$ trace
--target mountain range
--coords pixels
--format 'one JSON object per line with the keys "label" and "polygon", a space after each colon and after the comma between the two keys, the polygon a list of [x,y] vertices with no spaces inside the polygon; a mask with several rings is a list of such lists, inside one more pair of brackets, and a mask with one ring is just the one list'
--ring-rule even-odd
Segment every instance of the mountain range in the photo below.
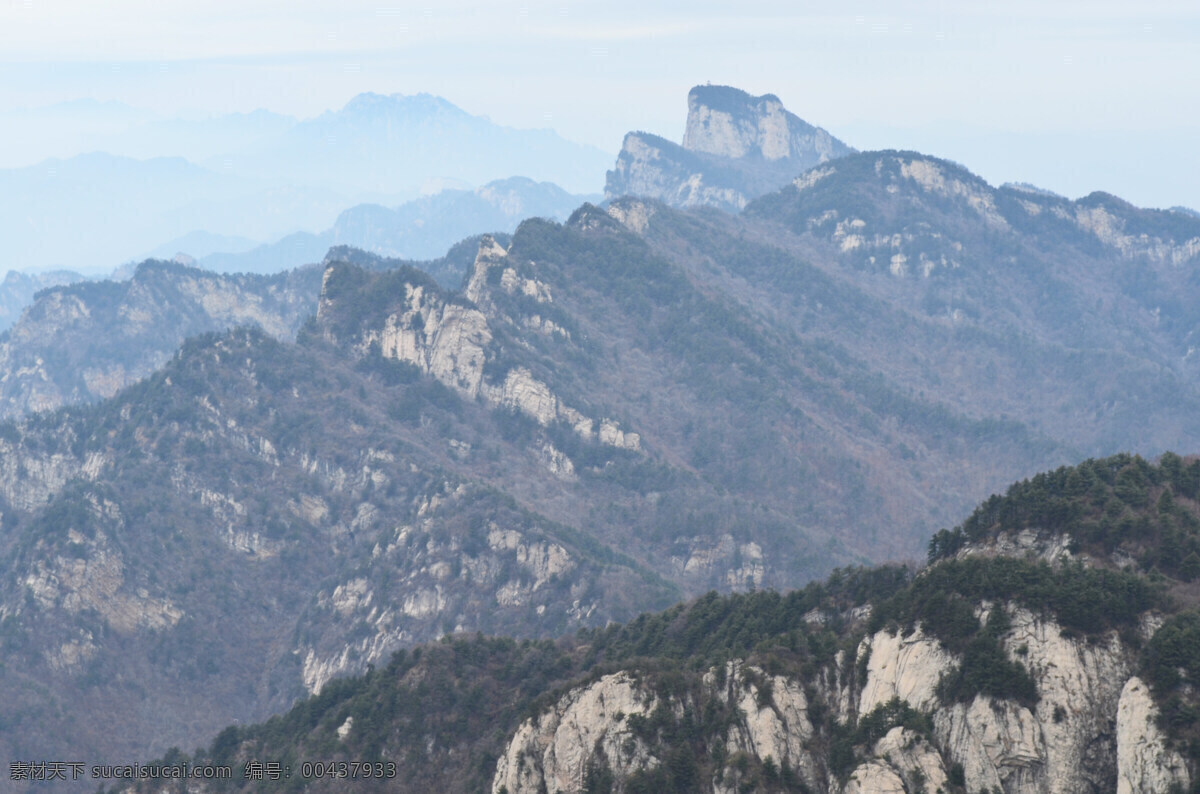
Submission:
{"label": "mountain range", "polygon": [[[383,256],[431,262],[442,258],[450,247],[468,237],[485,232],[511,234],[521,220],[531,217],[543,217],[563,222],[582,202],[599,196],[570,194],[549,181],[539,183],[522,176],[493,181],[473,190],[449,189],[390,208],[376,204],[360,204],[342,212],[330,228],[318,234],[297,232],[268,245],[194,255],[200,267],[221,272],[245,272],[274,273],[294,267],[299,263],[320,261],[332,246],[347,245]],[[429,271],[447,286],[459,287],[468,261],[461,269],[446,273]],[[178,250],[189,253],[185,241],[180,241]]]}
{"label": "mountain range", "polygon": [[[678,184],[723,185],[745,198],[736,215],[670,187],[667,199],[626,196],[580,206],[564,221],[525,219],[512,234],[465,241],[436,263],[418,265],[350,247],[331,248],[321,264],[270,276],[222,276],[177,263],[143,263],[127,282],[90,282],[45,290],[0,341],[0,387],[11,419],[0,427],[0,688],[8,708],[0,752],[14,758],[82,752],[97,762],[148,757],[195,745],[235,722],[261,721],[307,695],[295,712],[254,729],[229,728],[199,758],[242,763],[260,751],[264,758],[405,759],[417,786],[493,790],[1108,790],[1117,780],[1188,784],[1195,759],[1153,731],[1154,713],[1187,714],[1190,672],[1175,680],[1139,648],[1187,642],[1198,463],[1166,455],[1157,465],[1129,455],[1200,444],[1200,392],[1192,349],[1200,222],[1189,213],[1140,209],[1105,193],[1073,200],[1024,187],[994,188],[957,164],[909,151],[786,150],[769,141],[824,140],[772,100],[708,86],[692,91],[686,143],[705,155]],[[845,566],[927,556],[937,564],[918,575],[901,567],[848,571]],[[1012,487],[963,521],[973,507],[1011,482],[1077,460],[1104,458]],[[753,182],[770,161],[782,188]],[[632,181],[655,163],[624,162]],[[518,640],[466,639],[478,631]]]}
{"label": "mountain range", "polygon": [[688,114],[682,146],[645,132],[627,133],[615,166],[607,175],[605,194],[608,200],[628,195],[657,199],[676,207],[713,206],[736,212],[751,200],[785,186],[789,180],[813,166],[855,151],[823,129],[814,127],[786,110],[775,95],[753,96],[733,87],[707,85],[694,87],[688,94]]}
{"label": "mountain range", "polygon": [[6,329],[17,321],[24,309],[32,303],[35,294],[44,288],[69,284],[86,280],[82,274],[69,271],[49,271],[31,274],[10,270],[0,284],[0,330]]}
{"label": "mountain range", "polygon": [[[386,667],[340,682],[281,716],[255,726],[230,726],[193,756],[175,750],[158,763],[218,764],[234,772],[230,781],[117,786],[114,792],[319,791],[475,791],[515,794],[541,792],[819,792],[826,794],[1115,791],[1119,793],[1195,791],[1200,755],[1195,682],[1200,675],[1200,618],[1194,581],[1200,576],[1200,462],[1165,453],[1157,465],[1125,454],[1040,474],[981,504],[961,525],[932,539],[928,566],[918,573],[898,565],[841,570],[798,591],[705,596],[629,623],[581,632],[551,643],[457,635],[396,654]],[[261,758],[277,771],[253,782],[242,777]]]}
{"label": "mountain range", "polygon": [[593,147],[568,142],[550,130],[515,130],[470,114],[442,98],[427,94],[389,96],[365,93],[352,98],[343,108],[297,123],[276,137],[207,161],[210,167],[231,167],[236,172],[258,177],[278,177],[291,173],[303,173],[307,181],[334,186],[343,191],[386,195],[417,188],[432,180],[478,185],[517,174],[539,181],[551,181],[572,192],[595,192],[610,155]]}
{"label": "mountain range", "polygon": [[[609,154],[559,138],[549,130],[513,130],[469,114],[439,97],[362,94],[337,110],[303,121],[260,112],[204,121],[146,120],[131,110],[100,105],[66,106],[41,116],[38,128],[91,116],[110,120],[79,144],[93,148],[0,171],[0,234],[6,241],[3,269],[30,270],[65,268],[103,272],[176,238],[200,232],[268,243],[293,232],[326,229],[346,208],[365,203],[397,204],[449,186],[467,190],[518,174],[539,182],[549,181],[580,194],[598,192]],[[20,129],[21,113],[13,123]]]}
{"label": "mountain range", "polygon": [[[461,254],[446,254],[467,239],[484,232],[508,236],[524,217],[541,217],[564,221],[577,206],[591,197],[570,194],[550,183],[537,183],[522,177],[494,181],[474,190],[449,189],[391,208],[363,203],[342,212],[332,226],[322,233],[294,232],[271,244],[257,244],[248,238],[192,232],[158,247],[150,255],[150,259],[175,261],[220,273],[278,274],[303,264],[320,262],[332,247],[349,245],[379,255],[423,262],[422,267],[446,286],[458,286],[474,257],[470,245]],[[86,276],[68,271],[49,271],[38,275],[11,271],[0,285],[0,332],[14,324],[40,288],[83,281]],[[111,280],[127,280],[136,272],[136,264],[130,263],[113,270]],[[14,404],[0,410],[0,415],[8,415],[19,408]],[[186,337],[176,334],[170,338],[177,343]],[[150,371],[139,369],[136,378]]]}

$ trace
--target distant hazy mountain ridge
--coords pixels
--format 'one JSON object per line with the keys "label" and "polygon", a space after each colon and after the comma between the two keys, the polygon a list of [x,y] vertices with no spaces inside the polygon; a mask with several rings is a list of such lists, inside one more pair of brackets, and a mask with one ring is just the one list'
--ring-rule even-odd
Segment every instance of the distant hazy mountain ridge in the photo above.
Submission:
{"label": "distant hazy mountain ridge", "polygon": [[[49,159],[33,165],[0,170],[0,237],[6,242],[0,270],[66,268],[100,273],[155,250],[165,242],[197,232],[267,241],[298,231],[312,232],[329,227],[342,209],[365,203],[395,205],[445,185],[472,187],[520,175],[539,182],[552,182],[575,194],[598,192],[612,154],[568,141],[548,129],[524,130],[505,127],[469,113],[440,97],[362,94],[336,110],[302,121],[265,113],[237,114],[210,120],[120,124],[110,133],[96,133],[84,153]],[[83,116],[100,113],[104,107],[86,103],[62,111]],[[439,256],[450,243],[468,234],[506,229],[472,227],[427,256]],[[300,265],[306,260],[291,259],[285,267]],[[116,154],[97,151],[108,143]]]}
{"label": "distant hazy mountain ridge", "polygon": [[236,172],[272,178],[288,174],[304,175],[304,180],[334,186],[347,195],[363,191],[384,195],[417,191],[428,182],[449,179],[476,186],[517,173],[538,181],[552,181],[573,192],[593,192],[598,186],[609,156],[596,148],[567,141],[550,130],[520,130],[502,126],[469,113],[442,98],[424,93],[413,95],[364,93],[353,98],[343,107],[300,122],[274,138],[208,161],[211,167],[232,167]]}
{"label": "distant hazy mountain ridge", "polygon": [[[562,221],[589,196],[572,194],[551,183],[534,181],[523,176],[492,181],[474,190],[448,189],[392,207],[375,204],[360,204],[343,211],[331,228],[319,233],[294,233],[274,243],[232,253],[196,254],[200,265],[221,272],[277,272],[303,262],[318,262],[331,246],[348,245],[386,257],[426,261],[440,259],[448,249],[469,236],[485,233],[512,233],[520,221],[530,217],[544,217]],[[447,286],[458,287],[466,270],[453,274],[430,272]]]}
{"label": "distant hazy mountain ridge", "polygon": [[721,86],[697,86],[689,92],[687,124],[682,146],[646,133],[628,133],[614,169],[608,172],[605,194],[610,200],[626,194],[658,199],[677,207],[708,205],[738,211],[750,200],[785,185],[787,181],[812,166],[854,151],[824,130],[811,125],[785,110],[775,95],[755,97],[737,89]]}

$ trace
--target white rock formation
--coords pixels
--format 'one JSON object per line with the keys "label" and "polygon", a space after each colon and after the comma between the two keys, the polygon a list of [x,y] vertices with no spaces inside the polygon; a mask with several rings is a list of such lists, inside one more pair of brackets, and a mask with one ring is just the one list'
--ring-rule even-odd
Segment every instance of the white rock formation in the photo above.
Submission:
{"label": "white rock formation", "polygon": [[477,305],[484,305],[487,301],[487,273],[494,266],[503,266],[503,262],[508,252],[489,235],[485,235],[481,240],[479,249],[472,267],[472,272],[465,290],[465,296]]}
{"label": "white rock formation", "polygon": [[[117,632],[128,634],[140,629],[154,630],[175,625],[185,614],[167,598],[153,598],[148,591],[141,589],[131,592],[125,581],[124,562],[119,552],[110,547],[103,532],[97,530],[95,539],[86,539],[72,531],[72,541],[84,554],[80,557],[55,556],[51,561],[37,561],[22,583],[32,597],[45,609],[59,607],[72,614],[92,609]],[[64,646],[63,653],[68,663],[75,656]]]}
{"label": "white rock formation", "polygon": [[[758,667],[745,667],[737,662],[728,662],[725,668],[724,686],[718,686],[715,672],[706,673],[705,684],[714,690],[720,699],[736,708],[739,716],[729,728],[725,741],[727,753],[743,752],[762,759],[771,758],[777,765],[795,770],[801,779],[811,784],[819,778],[817,764],[805,744],[814,736],[814,729],[808,716],[808,702],[800,682],[783,676],[769,676]],[[765,698],[758,682],[767,682],[770,687],[769,696]]]}
{"label": "white rock formation", "polygon": [[617,776],[626,777],[639,769],[654,768],[660,761],[647,753],[644,745],[629,729],[627,719],[630,715],[650,713],[657,704],[657,699],[642,690],[627,673],[619,673],[601,678],[596,683],[573,690],[539,718],[526,721],[518,730],[498,763],[492,786],[493,794],[544,791],[550,794],[581,792],[590,764],[605,762]]}
{"label": "white rock formation", "polygon": [[800,161],[823,162],[836,156],[844,147],[826,131],[809,125],[787,111],[777,97],[770,95],[754,97],[732,88],[704,86],[693,88],[688,97],[689,112],[683,139],[684,149],[735,159],[758,155],[769,162],[791,158]]}
{"label": "white rock formation", "polygon": [[906,728],[897,727],[890,730],[874,747],[875,758],[888,759],[890,763],[910,785],[909,791],[917,790],[919,782],[923,783],[927,791],[947,790],[949,786],[948,776],[942,757],[932,745],[923,737]]}
{"label": "white rock formation", "polygon": [[411,363],[450,386],[472,397],[479,393],[485,359],[485,347],[492,340],[486,317],[477,309],[433,299],[425,295],[424,287],[407,284],[405,299],[406,310],[388,317],[382,329],[369,329],[363,333],[361,345],[364,350],[374,344],[379,344],[383,356]]}
{"label": "white rock formation", "polygon": [[[1036,681],[1040,699],[1030,716],[1037,725],[1041,740],[1036,752],[1044,768],[1041,774],[1051,792],[1083,792],[1110,785],[1098,775],[1098,768],[1112,769],[1112,730],[1122,685],[1133,669],[1136,661],[1135,653],[1123,645],[1114,632],[1094,640],[1065,637],[1061,626],[1053,621],[1040,618],[1027,610],[1009,606],[1013,626],[1003,641],[1010,658],[1022,660]],[[1107,743],[1096,743],[1097,737],[1108,737]]]}
{"label": "white rock formation", "polygon": [[905,701],[918,710],[928,710],[936,704],[936,689],[941,676],[953,667],[954,659],[935,638],[926,637],[919,628],[907,636],[881,631],[864,641],[858,656],[869,653],[866,681],[862,688],[858,703],[858,713],[865,714],[895,698]]}
{"label": "white rock formation", "polygon": [[1034,557],[1052,563],[1073,557],[1070,550],[1072,539],[1070,535],[1054,532],[1041,532],[1027,529],[1016,531],[999,532],[995,537],[984,542],[967,544],[956,554],[956,558],[1005,556],[1016,558]]}
{"label": "white rock formation", "polygon": [[[609,200],[631,195],[653,198],[676,207],[711,206],[739,212],[753,199],[782,187],[809,168],[854,151],[822,129],[814,127],[785,110],[779,99],[771,95],[755,97],[737,89],[721,86],[697,86],[689,93],[687,121],[682,145],[646,133],[632,132],[626,135],[614,169],[608,173],[605,192]],[[619,207],[614,217],[636,233],[643,233],[647,217],[639,213],[625,214]]]}
{"label": "white rock formation", "polygon": [[1179,266],[1200,255],[1200,236],[1177,243],[1150,236],[1144,233],[1135,235],[1126,232],[1123,220],[1102,206],[1090,207],[1076,206],[1073,215],[1062,212],[1082,229],[1091,233],[1102,242],[1114,248],[1125,257],[1143,256],[1156,263]]}
{"label": "white rock formation", "polygon": [[962,763],[968,780],[974,787],[1018,791],[1039,791],[1062,790],[1045,786],[1042,779],[1045,744],[1039,723],[1028,709],[1012,702],[979,695],[969,704],[954,704],[935,713],[935,726],[939,739],[944,739],[950,756]]}
{"label": "white rock formation", "polygon": [[[863,640],[858,657],[867,675],[843,679],[840,671],[850,666],[841,652],[810,681],[768,673],[735,660],[702,676],[702,695],[668,696],[650,691],[620,690],[642,704],[658,699],[677,716],[713,697],[733,709],[726,733],[705,740],[721,746],[720,757],[767,760],[814,791],[835,794],[950,790],[951,770],[964,775],[968,790],[1081,794],[1099,791],[1160,792],[1191,783],[1185,759],[1169,746],[1155,723],[1156,710],[1147,686],[1132,674],[1138,655],[1114,633],[1089,639],[1067,636],[1056,622],[1007,604],[1011,626],[1000,639],[1007,655],[1022,662],[1036,681],[1040,700],[1033,706],[981,695],[965,703],[942,702],[937,693],[939,680],[961,661],[918,629],[907,636],[881,631]],[[598,708],[587,687],[574,691],[546,713],[525,724],[510,743],[494,779],[493,792],[506,785],[508,792],[565,791],[579,785],[590,763],[608,763],[620,788],[632,771],[654,767],[667,748],[639,740],[622,755],[613,748],[612,737],[623,735],[613,709]],[[859,761],[844,779],[828,771],[828,740],[813,726],[809,699],[814,693],[840,722],[847,722],[897,698],[929,716],[933,732],[926,736],[907,727],[895,726],[872,746],[858,749]],[[745,780],[735,768],[714,768],[710,789],[718,794],[737,791]],[[602,683],[629,680],[616,673]],[[980,604],[981,613],[995,605]]]}
{"label": "white rock formation", "polygon": [[635,199],[625,199],[611,203],[607,209],[608,214],[624,226],[628,230],[640,235],[646,232],[655,213],[654,208],[646,202]]}
{"label": "white rock formation", "polygon": [[1151,698],[1148,685],[1135,675],[1127,681],[1122,689],[1116,717],[1117,771],[1117,794],[1137,794],[1141,792],[1166,792],[1175,784],[1185,791],[1191,782],[1183,759],[1178,752],[1168,749],[1165,737],[1155,722],[1158,710]]}
{"label": "white rock formation", "polygon": [[842,794],[907,794],[907,790],[901,777],[888,763],[877,760],[871,760],[857,767],[851,775],[846,785],[842,789]]}
{"label": "white rock formation", "polygon": [[89,453],[81,459],[77,456],[56,453],[48,454],[41,451],[28,449],[18,443],[0,440],[0,496],[16,508],[23,510],[32,510],[45,504],[71,480],[78,478],[90,480],[95,479],[109,459],[100,453]]}
{"label": "white rock formation", "polygon": [[898,158],[902,176],[915,182],[927,191],[938,195],[960,199],[977,212],[988,224],[997,228],[1008,228],[1008,223],[998,211],[990,189],[977,184],[965,182],[953,177],[948,177],[937,163],[923,158]]}

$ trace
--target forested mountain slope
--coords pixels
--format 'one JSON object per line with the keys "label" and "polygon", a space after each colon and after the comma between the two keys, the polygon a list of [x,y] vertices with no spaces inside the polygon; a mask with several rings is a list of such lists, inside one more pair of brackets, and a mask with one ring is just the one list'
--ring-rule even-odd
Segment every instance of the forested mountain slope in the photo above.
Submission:
{"label": "forested mountain slope", "polygon": [[173,356],[184,340],[198,334],[252,324],[281,339],[292,338],[302,322],[313,312],[321,274],[320,266],[312,265],[272,276],[220,275],[170,262],[147,260],[125,281],[84,281],[42,290],[13,326],[0,336],[0,418],[14,418],[29,412],[94,401],[115,395],[119,390],[159,369]]}
{"label": "forested mountain slope", "polygon": [[[667,604],[679,597],[677,588],[589,536],[540,516],[487,484],[455,472],[462,449],[441,433],[448,425],[499,439],[495,417],[403,366],[373,376],[334,350],[281,343],[253,330],[193,339],[161,372],[94,407],[40,415],[20,425],[5,424],[0,449],[0,508],[5,519],[0,606],[5,664],[0,673],[5,709],[3,752],[16,759],[52,752],[115,760],[161,752],[163,741],[193,743],[231,720],[261,719],[342,672],[359,670],[397,647],[459,629],[542,635],[629,616],[649,603]],[[538,471],[536,460],[491,442],[477,451],[514,471]]]}
{"label": "forested mountain slope", "polygon": [[[441,262],[465,270],[459,290],[408,264],[341,247],[319,266],[276,277],[219,277],[171,264],[148,263],[128,282],[49,289],[2,342],[10,406],[42,392],[73,405],[0,425],[0,623],[5,658],[0,749],[13,758],[69,749],[100,761],[150,757],[173,744],[190,747],[233,721],[256,721],[414,644],[477,630],[521,639],[485,645],[517,662],[552,646],[519,643],[597,627],[706,593],[802,587],[838,566],[923,555],[928,537],[1009,481],[1090,455],[1200,447],[1200,401],[1190,352],[1199,225],[1189,216],[1136,209],[1104,195],[1076,201],[989,186],[952,164],[912,153],[876,151],[828,161],[737,215],[626,198],[578,209],[566,223],[529,219],[508,239],[478,239]],[[913,639],[926,676],[910,707],[933,714],[926,780],[938,769],[992,786],[1056,779],[1084,756],[1047,754],[1060,738],[1044,682],[1027,669],[1040,700],[1010,664],[1025,641],[1032,659],[1085,658],[1086,681],[1129,681],[1153,626],[1125,614],[1093,626],[1032,601],[981,623],[999,596],[970,590],[945,613],[961,621]],[[750,668],[720,665],[751,653],[767,635],[750,635],[725,659],[705,659],[670,697],[654,685],[614,679],[612,697],[676,707],[720,701],[746,730],[724,752],[749,754],[737,773],[785,774],[816,789],[874,757],[873,743],[835,757],[833,719],[865,718],[877,704],[863,682],[853,625],[887,645],[860,596],[793,603],[830,631],[819,654],[798,661],[827,711],[805,717],[815,734],[755,755],[761,725],[727,683]],[[1068,531],[1082,555],[1152,568],[1182,582],[1195,567],[1185,517],[1152,523],[1195,497],[1161,469],[1121,458],[1058,512],[1027,519],[1031,530]],[[1014,681],[1005,726],[1038,724],[1042,734],[1004,734],[1042,764],[1025,778],[962,744],[1001,728],[936,688],[958,663],[975,655]],[[514,790],[561,773],[552,759],[522,766],[561,718],[544,709],[521,737],[489,723],[487,751],[508,759],[500,784]],[[667,756],[650,732],[613,746],[593,768],[631,786]],[[1144,579],[1064,568],[1052,580],[1124,588],[1137,612],[1173,610]],[[1050,641],[1071,629],[1127,634],[1109,657]],[[1097,684],[1098,699],[1070,730],[1082,738],[1118,710],[1122,693]],[[971,522],[935,541],[938,554],[994,547]],[[955,588],[990,579],[965,560],[938,564]],[[707,738],[680,767],[718,774]],[[1084,765],[1109,780],[1120,767],[1099,744]],[[593,669],[571,661],[547,679],[572,688]],[[1126,499],[1128,466],[1144,479],[1145,505]],[[897,625],[926,613],[897,601]],[[473,771],[490,786],[498,766]],[[516,667],[489,672],[512,684]]]}
{"label": "forested mountain slope", "polygon": [[[458,635],[395,655],[387,667],[338,684],[263,725],[229,728],[193,758],[177,753],[168,760],[228,764],[236,773],[228,784],[191,783],[190,791],[334,791],[647,792],[1188,791],[1200,780],[1199,722],[1195,684],[1200,656],[1200,462],[1166,454],[1157,465],[1126,455],[1087,462],[1022,481],[980,507],[962,525],[934,537],[927,568],[840,569],[827,580],[787,594],[709,595],[661,613],[546,643]],[[334,779],[317,761],[378,763],[386,779]],[[247,760],[276,763],[291,777],[249,783],[240,779]],[[181,790],[160,784],[115,790]]]}
{"label": "forested mountain slope", "polygon": [[[145,757],[169,744],[190,744],[232,719],[257,720],[341,675],[381,661],[397,648],[459,630],[546,636],[629,616],[706,590],[796,586],[885,544],[912,548],[906,531],[880,516],[908,517],[937,480],[968,492],[1003,467],[1016,468],[1054,448],[1011,423],[977,421],[889,392],[849,360],[833,357],[704,283],[686,263],[672,262],[596,207],[583,207],[568,224],[528,221],[506,249],[485,237],[463,292],[446,291],[420,270],[349,251],[334,252],[323,271],[318,311],[292,344],[246,329],[191,340],[163,370],[96,405],[34,415],[3,429],[0,483],[5,583],[0,599],[9,665],[0,674],[11,715],[0,740],[15,758],[44,748],[83,749],[98,759]],[[896,439],[894,449],[932,448],[930,456],[889,481],[856,444],[877,445],[881,426]],[[978,468],[962,453],[969,448],[993,451]],[[61,710],[67,701],[87,702],[86,716]],[[128,727],[118,734],[106,729],[115,717]],[[152,702],[156,719],[137,717]]]}

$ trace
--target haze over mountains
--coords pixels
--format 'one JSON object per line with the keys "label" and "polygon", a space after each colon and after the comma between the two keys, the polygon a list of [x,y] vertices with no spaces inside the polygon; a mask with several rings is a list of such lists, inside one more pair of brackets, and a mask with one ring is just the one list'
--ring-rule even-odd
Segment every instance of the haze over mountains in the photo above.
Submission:
{"label": "haze over mountains", "polygon": [[[520,221],[533,216],[563,221],[582,203],[599,195],[575,195],[549,182],[538,183],[522,176],[493,181],[473,190],[449,188],[433,195],[415,199],[394,208],[373,204],[360,204],[341,213],[331,227],[320,233],[295,232],[272,244],[237,249],[223,248],[215,253],[196,254],[198,266],[215,271],[273,273],[306,262],[320,261],[331,246],[348,245],[382,256],[428,261],[441,258],[450,246],[472,235],[485,232],[512,233]],[[458,286],[462,273],[431,272],[437,278],[447,277],[446,286]],[[179,240],[177,251],[190,251],[185,240]],[[167,257],[168,244],[161,255]]]}
{"label": "haze over mountains", "polygon": [[[120,106],[76,102],[44,110],[36,129],[56,120],[66,127],[77,124],[91,133],[81,140],[61,140],[60,147],[85,147],[82,153],[0,171],[0,231],[7,243],[2,269],[67,268],[103,272],[183,235],[202,232],[270,243],[294,231],[318,232],[331,226],[340,213],[364,201],[394,205],[447,186],[471,189],[499,179],[521,176],[578,193],[598,193],[610,155],[563,140],[550,131],[507,129],[471,115],[438,97],[362,94],[340,109],[303,121],[260,112],[200,121],[156,120]],[[22,114],[11,114],[15,137],[20,138]]]}
{"label": "haze over mountains", "polygon": [[[937,783],[1080,790],[1079,757],[1102,787],[1131,767],[1105,726],[1134,708],[1148,745],[1154,700],[1123,692],[1139,663],[1133,632],[1150,641],[1172,607],[1139,589],[1154,569],[1185,586],[1192,577],[1197,466],[1174,457],[1155,468],[1127,455],[1061,475],[1009,509],[992,502],[963,532],[937,534],[934,557],[1044,555],[1053,565],[1083,549],[1103,568],[1136,562],[1121,581],[1141,610],[1096,626],[1020,590],[963,590],[982,579],[968,570],[927,609],[919,581],[886,569],[780,601],[708,598],[693,625],[683,611],[584,636],[579,645],[455,643],[340,689],[334,678],[386,665],[393,651],[457,632],[552,638],[706,593],[799,588],[837,566],[923,556],[931,536],[1016,479],[1094,455],[1200,448],[1200,372],[1195,365],[1200,219],[1187,213],[1140,209],[1104,193],[1074,201],[1025,187],[993,187],[956,164],[912,151],[856,152],[765,98],[710,85],[692,90],[683,147],[631,135],[610,177],[606,204],[581,203],[566,219],[528,218],[510,236],[477,236],[423,264],[339,245],[318,263],[271,275],[220,275],[179,263],[145,262],[127,279],[47,288],[0,339],[0,389],[9,421],[0,426],[0,607],[2,752],[15,758],[70,752],[120,762],[206,741],[231,722],[261,720],[308,694],[331,691],[263,734],[226,731],[208,755],[244,763],[253,748],[402,755],[430,786],[465,781],[482,790],[634,790],[872,790],[866,780]],[[326,234],[360,234],[380,250],[416,239],[452,209],[494,223],[535,210],[553,216],[570,195],[525,178],[425,199],[407,209],[356,208]],[[510,707],[445,711],[445,732],[420,681],[488,703],[477,667],[512,689]],[[642,663],[682,635],[723,637],[721,648],[685,644],[670,663]],[[945,615],[959,620],[905,642],[889,629]],[[1027,747],[1025,767],[986,751],[998,733]],[[929,665],[917,690],[899,672],[910,644]],[[1056,641],[1063,629],[1109,643],[1101,659],[1086,641]],[[1065,685],[1050,672],[1075,661],[1082,674]],[[1039,534],[1048,520],[1087,543]],[[1059,715],[1084,692],[1099,692],[1080,709]],[[989,669],[1006,683],[976,686]],[[1105,590],[1080,572],[1080,589]],[[560,758],[537,753],[562,740]]]}
{"label": "haze over mountains", "polygon": [[0,232],[7,242],[3,266],[9,269],[64,268],[104,272],[161,243],[199,229],[258,239],[271,239],[299,228],[324,228],[354,200],[346,194],[323,186],[274,179],[250,178],[209,170],[178,157],[139,160],[92,152],[64,160],[50,160],[34,166],[0,172]]}

